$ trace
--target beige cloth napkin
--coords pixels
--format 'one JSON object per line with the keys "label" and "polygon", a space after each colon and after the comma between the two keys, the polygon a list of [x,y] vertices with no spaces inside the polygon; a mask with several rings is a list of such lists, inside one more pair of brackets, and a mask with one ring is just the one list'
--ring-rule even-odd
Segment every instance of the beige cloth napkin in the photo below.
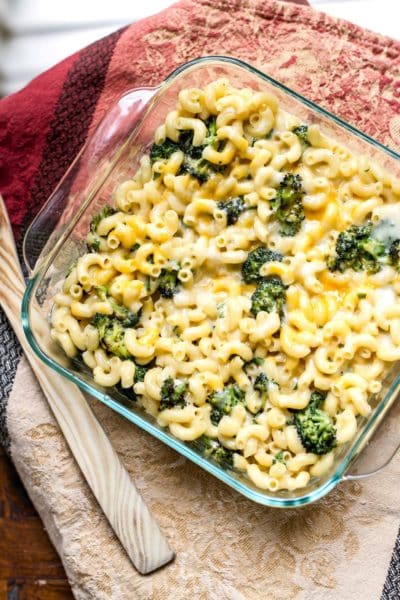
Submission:
{"label": "beige cloth napkin", "polygon": [[14,461],[56,547],[62,559],[75,597],[80,600],[187,600],[191,597],[202,600],[376,600],[380,597],[397,531],[400,513],[400,454],[378,475],[360,482],[348,482],[341,484],[323,500],[304,508],[284,510],[262,507],[246,499],[98,402],[87,398],[177,554],[175,562],[150,576],[141,576],[135,571],[107,523],[73,459],[25,359],[18,368],[9,404],[8,421]]}

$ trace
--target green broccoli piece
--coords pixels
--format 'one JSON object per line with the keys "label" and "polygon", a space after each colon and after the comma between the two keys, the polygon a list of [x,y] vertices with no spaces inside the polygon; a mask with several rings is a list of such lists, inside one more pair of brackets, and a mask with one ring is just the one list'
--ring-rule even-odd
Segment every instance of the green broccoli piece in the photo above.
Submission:
{"label": "green broccoli piece", "polygon": [[241,272],[243,280],[247,283],[259,282],[264,278],[260,273],[261,267],[266,263],[276,261],[281,262],[284,256],[278,252],[275,252],[265,247],[258,247],[249,253],[245,261],[242,266]]}
{"label": "green broccoli piece", "polygon": [[197,179],[201,183],[205,183],[214,173],[225,169],[225,165],[216,165],[202,158],[203,151],[206,146],[215,144],[217,140],[216,131],[216,121],[215,117],[210,117],[205,123],[207,130],[207,135],[202,145],[198,146],[193,145],[193,130],[185,130],[180,132],[179,141],[175,142],[168,138],[161,144],[153,144],[150,151],[150,159],[153,164],[157,160],[167,160],[176,151],[182,151],[184,155],[184,159],[179,171],[179,174],[187,173]]}
{"label": "green broccoli piece", "polygon": [[135,327],[138,323],[140,319],[140,311],[137,313],[133,313],[127,308],[123,305],[119,304],[114,300],[110,300],[111,308],[112,306],[114,316],[122,322],[123,327],[127,328],[131,328]]}
{"label": "green broccoli piece", "polygon": [[284,459],[283,456],[283,450],[280,450],[274,457],[272,463],[273,464],[277,463],[278,462],[285,464],[286,464]]}
{"label": "green broccoli piece", "polygon": [[105,205],[98,213],[93,216],[90,225],[90,232],[94,234],[97,233],[97,228],[100,223],[103,219],[116,213],[117,211],[112,207],[108,205]]}
{"label": "green broccoli piece", "polygon": [[286,297],[286,287],[279,276],[271,276],[263,279],[257,286],[251,297],[251,312],[255,317],[260,311],[273,312],[278,312],[280,316],[282,316]]}
{"label": "green broccoli piece", "polygon": [[227,225],[232,225],[236,223],[243,212],[249,209],[242,196],[237,197],[233,198],[226,201],[218,201],[217,205],[219,209],[225,211],[227,221]]}
{"label": "green broccoli piece", "polygon": [[181,149],[178,143],[174,142],[168,138],[166,138],[165,141],[160,144],[153,144],[150,150],[150,159],[152,164],[159,160],[168,160],[173,153]]}
{"label": "green broccoli piece", "polygon": [[327,394],[324,392],[318,390],[314,390],[311,394],[308,406],[312,409],[320,409],[324,402]]}
{"label": "green broccoli piece", "polygon": [[288,173],[284,177],[280,183],[275,196],[271,201],[271,207],[275,215],[281,226],[279,233],[284,236],[293,236],[300,230],[301,224],[305,217],[302,201],[305,192],[302,186],[302,180],[300,176]]}
{"label": "green broccoli piece", "polygon": [[266,360],[262,357],[256,356],[250,360],[245,363],[243,367],[245,371],[248,367],[255,366],[261,366],[265,361]]}
{"label": "green broccoli piece", "polygon": [[90,232],[87,237],[87,247],[90,252],[98,252],[100,251],[101,241],[100,237],[95,234],[91,232]]}
{"label": "green broccoli piece", "polygon": [[199,448],[203,455],[208,458],[212,458],[216,462],[221,465],[229,468],[233,468],[233,462],[234,452],[228,449],[221,445],[219,441],[211,438],[205,435],[203,435],[195,441],[194,445]]}
{"label": "green broccoli piece", "polygon": [[302,144],[306,147],[310,145],[308,138],[308,126],[303,124],[293,129],[293,133],[297,136]]}
{"label": "green broccoli piece", "polygon": [[270,380],[264,372],[262,372],[258,374],[256,378],[253,386],[256,391],[259,391],[262,396],[266,394],[269,390],[270,386],[272,382]]}
{"label": "green broccoli piece", "polygon": [[229,468],[233,468],[234,461],[233,456],[234,456],[234,452],[226,448],[219,444],[219,447],[215,448],[211,455],[211,456],[217,463],[221,465]]}
{"label": "green broccoli piece", "polygon": [[391,244],[389,250],[390,264],[398,271],[400,271],[400,239],[395,239]]}
{"label": "green broccoli piece", "polygon": [[302,443],[306,450],[315,454],[320,455],[330,452],[336,445],[336,429],[329,414],[320,408],[325,400],[326,394],[315,390],[311,395],[308,406],[304,409],[295,412],[294,417],[294,424]]}
{"label": "green broccoli piece", "polygon": [[175,268],[173,267],[171,268],[162,269],[157,281],[158,281],[158,286],[157,288],[161,295],[166,298],[171,298],[178,292],[180,283],[178,277],[178,273],[179,267]]}
{"label": "green broccoli piece", "polygon": [[274,381],[269,379],[267,375],[263,372],[260,372],[256,377],[254,381],[253,386],[254,390],[258,391],[260,395],[262,404],[260,405],[263,407],[265,406],[265,402],[267,398],[268,392],[270,390],[271,384],[275,383]]}
{"label": "green broccoli piece", "polygon": [[229,414],[234,406],[238,404],[244,404],[245,394],[236,383],[225,386],[223,390],[216,392],[214,392],[208,396],[208,402],[211,404],[212,408],[210,416],[211,422],[215,425],[217,425],[223,416]]}
{"label": "green broccoli piece", "polygon": [[147,371],[150,368],[146,365],[140,365],[136,363],[135,364],[135,365],[134,383],[143,382]]}
{"label": "green broccoli piece", "polygon": [[180,169],[179,174],[187,173],[198,180],[200,184],[209,180],[216,172],[220,172],[222,168],[204,159],[193,158],[192,156],[185,156],[184,161]]}
{"label": "green broccoli piece", "polygon": [[108,289],[106,286],[100,285],[95,288],[95,291],[98,297],[102,302],[107,301],[108,301]]}
{"label": "green broccoli piece", "polygon": [[[145,375],[148,369],[153,368],[154,364],[153,362],[145,365],[138,365],[136,362],[135,365],[134,384],[144,381]],[[115,386],[118,392],[131,401],[136,402],[138,397],[134,390],[132,386],[128,388],[123,388],[120,382]]]}
{"label": "green broccoli piece", "polygon": [[128,359],[132,357],[126,346],[124,341],[125,333],[125,329],[122,322],[116,318],[115,318],[97,313],[91,318],[91,324],[98,329],[100,341],[104,348],[114,355],[122,359]]}
{"label": "green broccoli piece", "polygon": [[210,146],[208,145],[214,146],[218,140],[217,136],[217,132],[216,117],[214,116],[210,116],[205,122],[207,129],[207,135],[204,141],[204,146]]}
{"label": "green broccoli piece", "polygon": [[93,216],[90,225],[90,230],[88,234],[86,239],[88,250],[91,252],[99,252],[101,247],[101,239],[97,233],[98,226],[103,219],[116,213],[117,211],[109,205],[105,205],[98,213]]}
{"label": "green broccoli piece", "polygon": [[120,320],[123,327],[126,328],[130,328],[135,327],[138,323],[140,319],[140,311],[137,313],[133,313],[126,307],[116,302],[116,300],[108,295],[108,290],[106,286],[96,286],[96,292],[100,300],[109,302],[110,305],[113,311],[113,316]]}
{"label": "green broccoli piece", "polygon": [[209,145],[214,145],[216,141],[216,125],[215,118],[205,122],[208,130],[207,136],[203,145],[199,146],[192,146],[193,134],[191,130],[181,132],[179,140],[180,147],[184,154],[184,160],[179,172],[179,174],[186,173],[197,179],[200,183],[204,183],[217,172],[225,171],[226,165],[217,165],[203,158],[203,149]]}
{"label": "green broccoli piece", "polygon": [[135,243],[130,249],[131,254],[132,253],[136,253],[136,251],[140,248],[140,244],[139,243]]}
{"label": "green broccoli piece", "polygon": [[186,155],[196,159],[201,159],[203,150],[206,146],[215,146],[217,139],[216,117],[211,116],[204,123],[207,129],[207,134],[203,144],[199,146],[193,146],[193,130],[185,130],[180,132],[178,145],[181,151]]}
{"label": "green broccoli piece", "polygon": [[187,383],[180,382],[179,380],[175,380],[171,377],[168,377],[163,383],[161,389],[161,393],[160,410],[171,408],[178,406],[183,407],[186,405],[186,396],[188,385]]}
{"label": "green broccoli piece", "polygon": [[336,255],[329,258],[327,262],[328,268],[332,271],[337,271],[342,272],[349,268],[355,271],[366,271],[370,273],[375,273],[379,271],[382,263],[387,263],[387,249],[384,243],[378,240],[373,237],[373,225],[371,221],[367,221],[364,225],[353,225],[347,230],[340,233],[336,241]]}

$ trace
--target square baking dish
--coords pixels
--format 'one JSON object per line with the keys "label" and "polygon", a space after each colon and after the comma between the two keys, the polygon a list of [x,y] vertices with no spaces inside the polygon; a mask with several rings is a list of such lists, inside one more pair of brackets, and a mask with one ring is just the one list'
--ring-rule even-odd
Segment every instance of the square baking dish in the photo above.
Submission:
{"label": "square baking dish", "polygon": [[23,327],[32,349],[44,362],[105,404],[250,499],[264,505],[278,507],[302,506],[321,498],[343,480],[362,477],[377,471],[389,461],[397,449],[400,439],[398,433],[400,377],[396,363],[383,381],[382,391],[370,400],[373,409],[368,418],[360,419],[357,435],[351,442],[337,450],[334,463],[329,472],[319,478],[311,479],[307,487],[298,490],[271,492],[258,489],[242,473],[225,470],[213,461],[202,456],[193,443],[189,445],[177,439],[159,426],[153,418],[112,388],[104,388],[94,382],[92,375],[80,362],[69,359],[50,338],[49,316],[54,296],[59,291],[68,268],[85,251],[87,234],[91,219],[101,206],[110,201],[118,183],[131,176],[138,167],[140,158],[152,144],[155,130],[175,104],[180,88],[203,86],[220,77],[227,77],[234,85],[273,92],[284,109],[296,115],[304,122],[316,124],[330,137],[338,140],[355,153],[371,158],[394,175],[400,177],[400,156],[396,153],[248,64],[234,58],[211,56],[194,60],[179,67],[158,87],[129,90],[106,115],[85,145],[27,232],[24,243],[24,259],[31,273],[22,305]]}

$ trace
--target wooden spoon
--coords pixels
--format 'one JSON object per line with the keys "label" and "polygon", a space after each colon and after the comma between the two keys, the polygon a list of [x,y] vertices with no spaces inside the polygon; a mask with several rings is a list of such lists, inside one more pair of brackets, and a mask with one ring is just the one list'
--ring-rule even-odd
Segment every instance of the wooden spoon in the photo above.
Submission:
{"label": "wooden spoon", "polygon": [[72,452],[86,480],[110,524],[137,570],[142,574],[150,573],[173,559],[174,554],[125,469],[101,426],[94,415],[78,387],[65,378],[59,375],[39,360],[30,348],[23,331],[20,313],[25,286],[16,251],[12,232],[4,202],[0,196],[0,303],[8,318],[54,414]]}

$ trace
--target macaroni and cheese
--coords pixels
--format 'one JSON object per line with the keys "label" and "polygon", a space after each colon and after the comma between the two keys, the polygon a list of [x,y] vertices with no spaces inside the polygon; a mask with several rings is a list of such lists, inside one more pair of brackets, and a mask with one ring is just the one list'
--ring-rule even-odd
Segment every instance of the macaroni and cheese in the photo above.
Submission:
{"label": "macaroni and cheese", "polygon": [[257,487],[271,491],[300,489],[332,468],[336,448],[355,437],[359,418],[369,416],[371,396],[380,392],[382,376],[400,356],[400,218],[396,216],[400,201],[400,182],[366,158],[353,155],[346,147],[324,135],[316,125],[304,123],[282,109],[272,93],[233,87],[227,79],[218,79],[202,89],[181,89],[176,108],[155,131],[155,142],[132,178],[119,184],[112,202],[93,217],[87,239],[88,250],[71,268],[55,301],[51,317],[53,337],[70,357],[79,356],[93,372],[94,381],[103,386],[114,386],[140,405],[177,438],[194,444],[219,464],[244,472]]}

